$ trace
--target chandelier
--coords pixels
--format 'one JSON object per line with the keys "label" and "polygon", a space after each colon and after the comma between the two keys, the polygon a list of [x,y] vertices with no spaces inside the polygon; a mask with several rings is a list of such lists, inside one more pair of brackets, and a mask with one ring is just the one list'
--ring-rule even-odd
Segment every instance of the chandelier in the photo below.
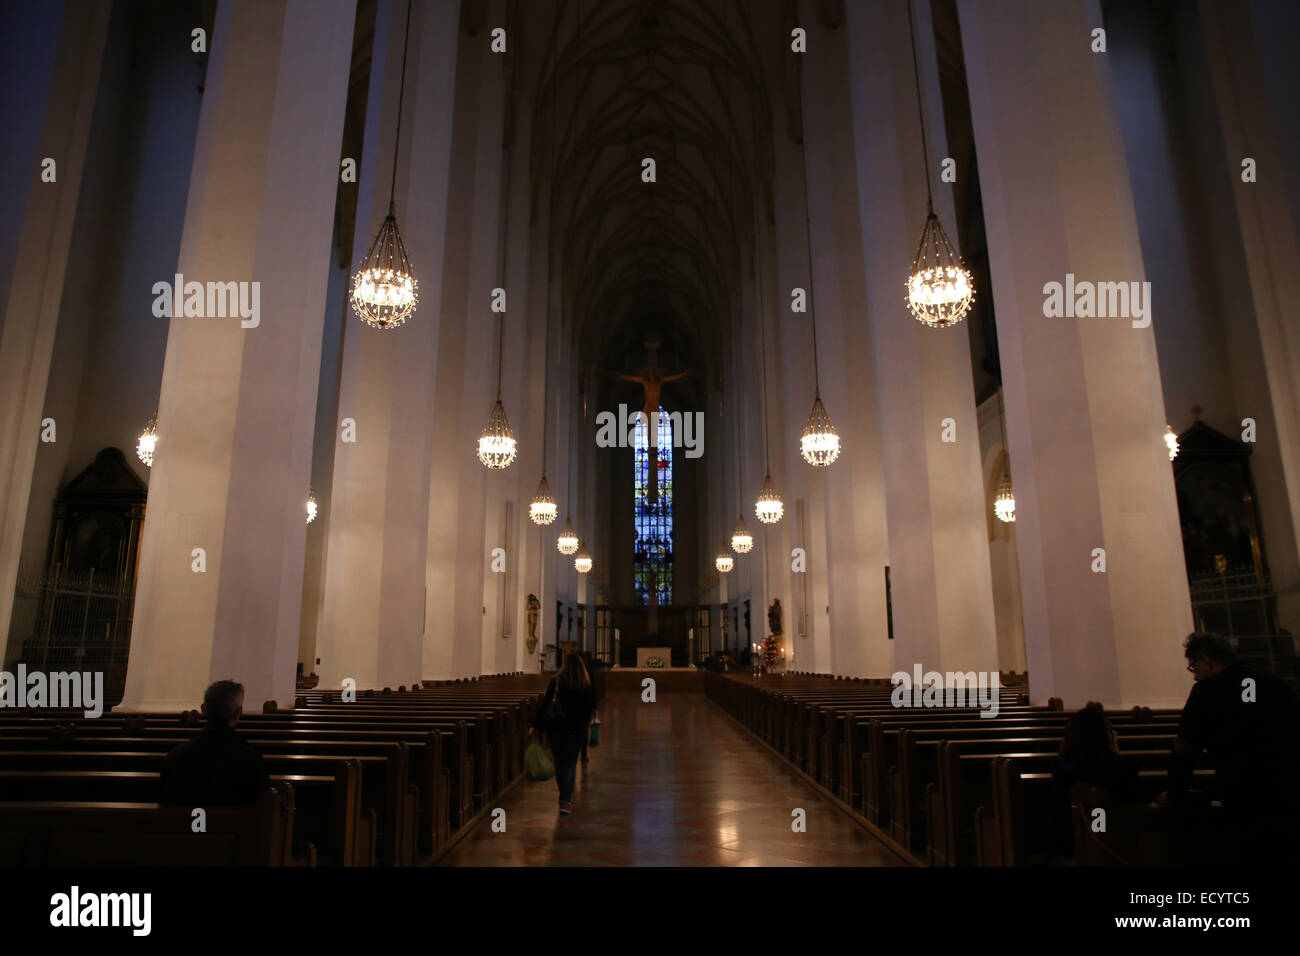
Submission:
{"label": "chandelier", "polygon": [[1167,447],[1170,460],[1173,461],[1179,453],[1180,447],[1177,436],[1173,431],[1171,427],[1167,425],[1164,435],[1164,441]]}
{"label": "chandelier", "polygon": [[574,566],[576,571],[581,574],[585,574],[591,571],[593,565],[592,558],[583,544],[574,559]]}
{"label": "chandelier", "polygon": [[772,481],[769,470],[755,504],[755,514],[763,524],[771,524],[780,520],[784,512],[783,500]]}
{"label": "chandelier", "polygon": [[309,495],[306,501],[306,523],[309,524],[317,517],[318,511],[318,503],[309,489]]}
{"label": "chandelier", "polygon": [[137,456],[146,466],[151,468],[158,440],[157,429],[157,414],[155,413],[148,421],[145,428],[138,438],[137,449]]}
{"label": "chandelier", "polygon": [[557,538],[557,550],[561,553],[567,555],[575,554],[579,546],[579,540],[573,527],[570,520],[566,517],[566,521]]}
{"label": "chandelier", "polygon": [[994,514],[1001,521],[1005,523],[1014,523],[1016,519],[1015,509],[1016,505],[1009,474],[1004,472],[999,484],[998,491],[994,501]]}
{"label": "chandelier", "polygon": [[726,574],[732,571],[734,567],[734,560],[732,556],[723,551],[715,557],[715,567],[721,574]]}
{"label": "chandelier", "polygon": [[418,286],[395,218],[395,183],[398,160],[411,6],[408,1],[393,157],[393,169],[390,181],[390,201],[387,215],[352,281],[351,300],[354,311],[369,326],[382,330],[398,328],[414,312],[418,303]]}
{"label": "chandelier", "polygon": [[734,551],[739,554],[746,554],[752,549],[753,543],[753,539],[744,522],[743,514],[739,518],[731,539],[731,546]]}
{"label": "chandelier", "polygon": [[391,202],[389,212],[352,282],[351,300],[354,311],[369,326],[382,330],[398,328],[414,312],[418,303],[418,282],[414,277],[396,221]]}
{"label": "chandelier", "polygon": [[516,457],[517,445],[508,421],[498,391],[498,397],[492,409],[487,423],[478,440],[478,457],[481,463],[490,469],[498,470],[508,467]]}
{"label": "chandelier", "polygon": [[928,214],[912,264],[910,276],[906,285],[908,307],[914,317],[929,327],[944,328],[960,322],[969,310],[974,295],[972,278],[944,231],[934,210],[930,181],[928,153],[915,33],[910,3],[908,11],[923,159],[927,190]]}
{"label": "chandelier", "polygon": [[529,508],[529,517],[536,524],[540,526],[550,525],[558,515],[558,507],[551,493],[544,472]]}
{"label": "chandelier", "polygon": [[974,296],[973,280],[950,241],[931,206],[912,264],[911,273],[907,283],[907,305],[914,317],[929,327],[943,328],[960,322],[968,312]]}
{"label": "chandelier", "polygon": [[807,181],[807,157],[805,140],[803,163],[806,221],[806,236],[809,278],[809,308],[813,314],[811,323],[814,366],[814,401],[809,418],[800,440],[801,455],[807,463],[816,467],[828,467],[838,458],[840,451],[840,441],[820,397],[819,368],[815,310],[812,306],[813,292],[813,256],[811,246],[811,206]]}
{"label": "chandelier", "polygon": [[840,440],[818,393],[815,398],[808,420],[800,440],[800,449],[802,457],[811,465],[821,467],[829,466],[838,458],[840,451]]}

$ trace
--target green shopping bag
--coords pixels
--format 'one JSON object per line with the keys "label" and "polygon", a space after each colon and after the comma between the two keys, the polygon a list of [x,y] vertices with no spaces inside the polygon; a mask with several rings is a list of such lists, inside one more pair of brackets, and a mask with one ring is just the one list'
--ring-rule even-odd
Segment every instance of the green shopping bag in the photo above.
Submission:
{"label": "green shopping bag", "polygon": [[599,745],[599,734],[600,722],[598,719],[591,722],[589,726],[589,746],[594,747]]}
{"label": "green shopping bag", "polygon": [[548,750],[537,741],[531,741],[527,747],[525,757],[525,769],[527,778],[531,781],[544,781],[553,777],[555,771],[553,759]]}

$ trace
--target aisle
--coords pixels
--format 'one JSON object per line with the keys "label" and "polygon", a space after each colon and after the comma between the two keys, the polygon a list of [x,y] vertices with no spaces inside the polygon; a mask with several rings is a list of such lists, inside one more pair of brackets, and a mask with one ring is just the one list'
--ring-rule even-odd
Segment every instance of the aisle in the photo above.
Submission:
{"label": "aisle", "polygon": [[[520,785],[501,805],[506,811],[506,833],[493,833],[488,817],[443,860],[445,866],[508,865],[743,865],[797,866],[893,865],[897,860],[883,845],[857,827],[812,788],[751,739],[700,693],[661,694],[656,703],[643,703],[638,695],[623,693],[608,696],[602,708],[601,746],[590,750],[590,763],[579,766],[574,815],[558,816],[555,780]],[[806,833],[792,832],[793,809],[806,810]]]}

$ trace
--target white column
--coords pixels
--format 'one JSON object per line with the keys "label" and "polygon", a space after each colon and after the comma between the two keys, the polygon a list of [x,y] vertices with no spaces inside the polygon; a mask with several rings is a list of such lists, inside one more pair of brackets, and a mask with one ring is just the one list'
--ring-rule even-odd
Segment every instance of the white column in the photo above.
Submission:
{"label": "white column", "polygon": [[[968,330],[964,325],[940,330],[926,327],[910,314],[904,301],[904,286],[927,213],[926,188],[907,5],[901,4],[850,5],[847,9],[860,212],[870,330],[885,479],[897,668],[910,672],[916,664],[943,671],[994,671],[998,668],[996,636],[977,421]],[[925,103],[926,133],[936,211],[955,243],[956,227],[950,188],[939,181],[939,165],[947,150],[928,2],[915,0],[916,42]]]}
{"label": "white column", "polygon": [[[1006,396],[1028,669],[1034,701],[1060,696],[1070,708],[1095,699],[1109,706],[1181,704],[1189,684],[1179,644],[1192,623],[1172,473],[1162,437],[1166,422],[1153,331],[1126,318],[1046,318],[1045,284],[1078,281],[1140,283],[1146,279],[1107,57],[1090,51],[1091,31],[1103,23],[1093,0],[1064,0],[1050,4],[1019,0],[991,4],[962,1],[959,7],[980,173]],[[1095,549],[1105,549],[1106,571],[1096,572]],[[1160,322],[1160,289],[1154,290],[1154,321]]]}
{"label": "white column", "polygon": [[[1297,236],[1295,158],[1287,155],[1269,107],[1272,101],[1260,46],[1252,26],[1252,17],[1234,9],[1230,14],[1216,3],[1200,2],[1199,7],[1229,173],[1232,196],[1259,337],[1292,520],[1292,532],[1300,545],[1300,431],[1294,425],[1300,418],[1300,309],[1294,293],[1295,279],[1300,273],[1300,240]],[[1255,182],[1242,182],[1242,161],[1249,158],[1255,160]],[[1273,428],[1261,427],[1261,436],[1271,436]]]}
{"label": "white column", "polygon": [[[425,566],[427,551],[428,478],[431,467],[435,377],[438,347],[456,70],[459,4],[454,0],[430,0],[413,6],[396,184],[396,215],[419,286],[420,302],[414,314],[397,330],[372,330],[350,310],[345,320],[333,486],[331,494],[323,609],[318,638],[320,687],[334,688],[349,676],[362,688],[408,685],[420,679],[424,633],[444,622],[425,618]],[[407,6],[398,0],[385,0],[378,7],[352,265],[355,272],[388,211]],[[343,442],[342,420],[355,422],[355,442]]]}
{"label": "white column", "polygon": [[[4,293],[4,311],[0,315],[0,629],[0,638],[7,638],[48,381],[92,117],[112,5],[96,3],[50,4],[45,8],[5,13],[10,28],[17,28],[11,17],[32,31],[30,57],[7,65],[3,75],[12,90],[22,89],[30,111],[6,117],[6,158],[1,169],[18,174],[5,185],[11,196],[0,209],[0,224],[7,232],[0,244],[0,293]],[[42,180],[45,158],[54,160],[54,182]],[[11,64],[26,68],[22,76],[9,76]]]}
{"label": "white column", "polygon": [[[242,283],[261,314],[214,318],[211,297],[204,297],[204,317],[172,315],[158,412],[160,440],[150,480],[124,710],[172,710],[195,706],[211,679],[233,678],[245,683],[250,709],[271,698],[286,706],[293,702],[305,541],[305,511],[335,195],[355,6],[345,1],[231,4],[218,8],[177,271],[187,283]],[[203,549],[204,570],[198,571],[196,549]],[[141,308],[149,307],[148,290],[141,290]]]}

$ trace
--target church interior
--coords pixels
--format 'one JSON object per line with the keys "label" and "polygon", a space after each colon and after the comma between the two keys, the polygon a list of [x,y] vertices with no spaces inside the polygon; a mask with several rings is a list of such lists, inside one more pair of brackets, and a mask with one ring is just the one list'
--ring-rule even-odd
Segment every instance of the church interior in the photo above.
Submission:
{"label": "church interior", "polygon": [[[1248,814],[1219,724],[1197,737],[1193,719],[1225,666],[1247,676],[1260,762],[1295,749],[1300,573],[1300,310],[1286,289],[1300,272],[1300,4],[1274,0],[24,0],[5,6],[0,266],[0,864],[33,867],[676,866],[1109,867],[1234,865],[1284,811]],[[214,727],[264,774],[247,800],[160,797]],[[1092,732],[1125,787],[1061,776]]]}

